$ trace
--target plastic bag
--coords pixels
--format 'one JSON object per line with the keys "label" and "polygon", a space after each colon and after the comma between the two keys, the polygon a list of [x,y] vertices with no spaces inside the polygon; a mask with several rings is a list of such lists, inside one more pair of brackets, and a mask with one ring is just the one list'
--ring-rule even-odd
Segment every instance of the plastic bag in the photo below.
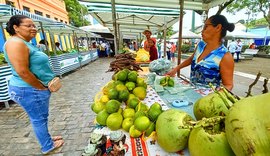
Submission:
{"label": "plastic bag", "polygon": [[168,60],[163,58],[162,58],[155,60],[150,63],[149,66],[149,71],[154,72],[158,75],[163,75],[167,73],[171,68],[172,66],[171,61]]}

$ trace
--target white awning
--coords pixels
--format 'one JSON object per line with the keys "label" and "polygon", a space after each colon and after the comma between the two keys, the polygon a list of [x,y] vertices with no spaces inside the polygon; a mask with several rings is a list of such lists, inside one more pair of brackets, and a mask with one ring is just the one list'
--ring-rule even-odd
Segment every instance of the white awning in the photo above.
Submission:
{"label": "white awning", "polygon": [[[201,38],[201,35],[194,33],[188,30],[183,30],[182,33],[182,38],[185,39],[191,39],[194,38],[192,39],[197,38],[197,39]],[[178,32],[176,33],[169,38],[171,39],[178,39],[179,32],[178,34]]]}
{"label": "white awning", "polygon": [[239,30],[235,30],[232,32],[227,31],[226,39],[227,38],[233,38],[248,39],[253,39],[260,38],[264,38],[264,36],[259,35],[248,32],[246,32]]}
{"label": "white awning", "polygon": [[[180,8],[180,0],[119,0],[115,0],[116,20],[118,26],[120,31],[123,35],[127,33],[133,33],[135,36],[142,32],[146,29],[150,29],[154,33],[158,31],[162,30],[166,27],[170,27],[174,24],[179,20]],[[89,12],[98,22],[104,26],[109,28],[111,32],[113,32],[113,28],[112,9],[111,0],[80,0],[80,3],[86,6]],[[184,10],[208,10],[208,9],[221,4],[228,0],[184,0]]]}

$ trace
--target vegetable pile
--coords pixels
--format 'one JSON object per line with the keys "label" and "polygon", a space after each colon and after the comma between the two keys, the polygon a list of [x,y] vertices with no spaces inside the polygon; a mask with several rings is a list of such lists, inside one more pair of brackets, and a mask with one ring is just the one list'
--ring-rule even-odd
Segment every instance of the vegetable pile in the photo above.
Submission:
{"label": "vegetable pile", "polygon": [[142,72],[142,70],[139,65],[135,63],[134,54],[130,53],[126,53],[122,54],[119,54],[115,56],[116,60],[111,62],[110,65],[110,67],[108,71],[113,71],[117,72],[123,69],[127,69],[135,71],[141,70]]}

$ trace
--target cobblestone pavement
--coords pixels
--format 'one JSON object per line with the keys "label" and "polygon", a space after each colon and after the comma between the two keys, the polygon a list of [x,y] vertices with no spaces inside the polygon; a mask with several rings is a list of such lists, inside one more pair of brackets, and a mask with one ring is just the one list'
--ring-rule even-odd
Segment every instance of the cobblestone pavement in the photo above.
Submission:
{"label": "cobblestone pavement", "polygon": [[[62,135],[65,142],[64,146],[58,149],[51,155],[79,156],[82,152],[87,143],[91,129],[91,124],[94,119],[94,115],[90,108],[90,105],[93,101],[94,96],[100,89],[103,86],[111,79],[112,72],[108,73],[104,72],[108,70],[110,59],[104,58],[92,62],[78,70],[63,76],[62,80],[63,86],[59,92],[52,94],[50,106],[49,127],[51,135]],[[41,155],[39,146],[36,140],[27,116],[21,108],[16,104],[12,104],[10,109],[4,109],[0,110],[0,131],[1,135],[0,140],[0,155],[8,156],[23,155],[27,156],[32,155]]]}
{"label": "cobblestone pavement", "polygon": [[[62,89],[58,92],[52,94],[50,108],[49,127],[51,135],[62,135],[65,141],[65,145],[49,155],[63,156],[61,155],[70,156],[80,156],[84,148],[87,144],[88,138],[91,131],[92,122],[95,116],[90,109],[90,105],[93,101],[94,97],[99,90],[103,86],[111,79],[112,73],[106,73],[109,67],[109,64],[112,60],[112,58],[101,58],[93,62],[92,62],[80,69],[71,73],[64,75],[62,79],[63,85]],[[35,138],[27,116],[21,108],[16,104],[12,104],[9,109],[4,108],[0,110],[0,156],[10,156],[23,155],[27,156],[32,155],[41,155],[39,146]],[[235,70],[255,75],[257,74],[257,70],[261,70],[264,77],[269,77],[270,66],[269,59],[255,58],[252,60],[241,61],[235,65]],[[241,75],[234,75],[235,86],[233,91],[243,97],[248,88],[248,85],[252,83],[254,79],[241,76]],[[260,81],[253,89],[254,93],[259,93],[262,89],[262,82]]]}

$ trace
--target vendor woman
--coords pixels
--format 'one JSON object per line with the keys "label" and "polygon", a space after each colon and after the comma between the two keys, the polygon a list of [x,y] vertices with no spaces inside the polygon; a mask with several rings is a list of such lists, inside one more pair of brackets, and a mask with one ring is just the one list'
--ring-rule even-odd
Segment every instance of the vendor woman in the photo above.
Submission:
{"label": "vendor woman", "polygon": [[203,41],[199,42],[195,51],[190,57],[183,62],[167,73],[167,75],[174,76],[178,70],[187,66],[191,64],[191,69],[190,80],[193,84],[207,86],[211,83],[216,86],[220,86],[221,84],[228,89],[232,91],[233,85],[233,81],[234,61],[232,56],[226,47],[222,44],[222,40],[226,35],[227,30],[231,32],[234,30],[234,24],[228,22],[225,16],[221,15],[215,15],[207,19],[204,25],[202,32],[202,37]]}

